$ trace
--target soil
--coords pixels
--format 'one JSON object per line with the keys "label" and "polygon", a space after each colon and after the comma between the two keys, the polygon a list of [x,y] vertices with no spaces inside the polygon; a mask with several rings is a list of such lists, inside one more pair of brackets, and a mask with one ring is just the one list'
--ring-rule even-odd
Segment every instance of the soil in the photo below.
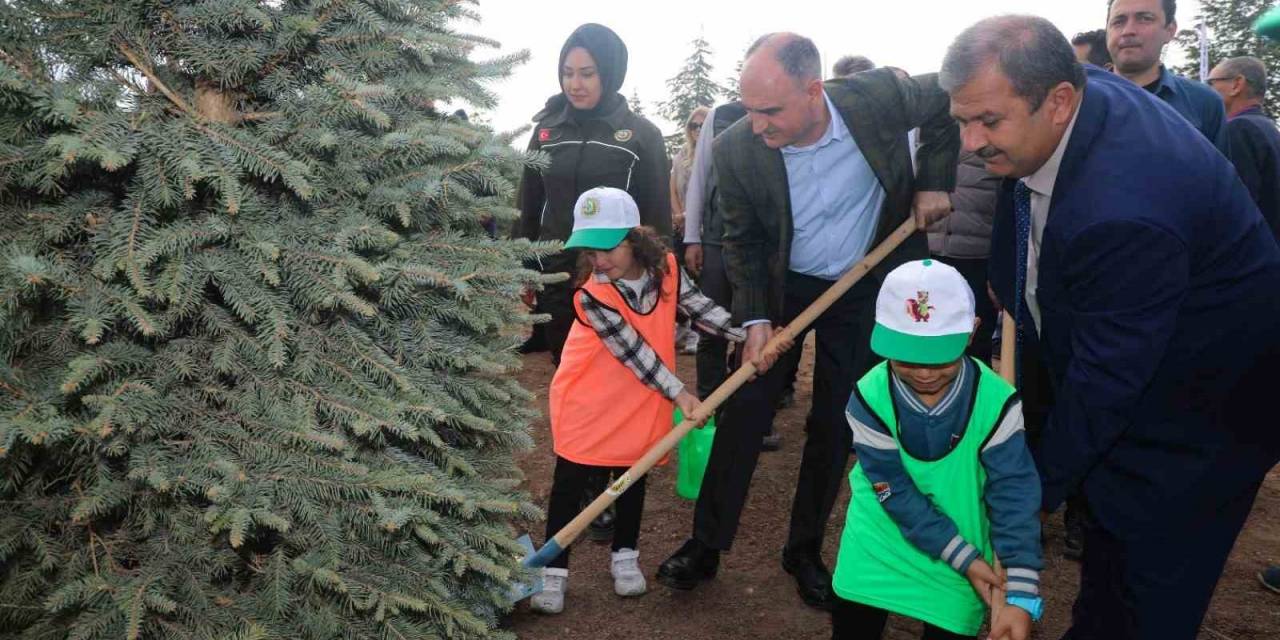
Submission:
{"label": "soil", "polygon": [[[641,565],[649,582],[649,592],[643,597],[624,599],[613,594],[608,545],[582,539],[574,545],[565,612],[556,616],[537,615],[522,602],[510,620],[521,639],[618,639],[645,638],[824,639],[830,637],[829,616],[804,605],[795,592],[793,579],[781,569],[780,560],[804,437],[804,421],[810,402],[812,350],[809,344],[796,387],[796,404],[778,414],[774,427],[784,437],[781,451],[762,453],[733,550],[723,555],[718,577],[687,593],[670,590],[653,579],[659,564],[682,544],[691,532],[693,503],[675,496],[675,462],[650,473],[641,538]],[[1280,639],[1280,596],[1262,589],[1256,574],[1268,564],[1280,564],[1280,466],[1265,481],[1245,529],[1235,546],[1197,640]],[[1034,628],[1033,639],[1058,640],[1069,625],[1071,605],[1078,586],[1078,565],[1062,556],[1062,525],[1060,514],[1047,524],[1046,570],[1041,578],[1046,607],[1043,621]],[[535,449],[518,460],[527,478],[525,485],[536,503],[546,505],[554,463],[548,423],[544,420],[534,427]],[[547,353],[527,355],[520,379],[526,388],[536,393],[545,413],[547,392],[553,370]],[[849,495],[843,490],[829,525],[824,557],[832,567]],[[912,640],[919,637],[919,625],[909,620],[892,618],[885,640]],[[679,356],[678,373],[686,381],[695,380],[693,356]],[[527,523],[535,541],[542,542],[543,522]]]}

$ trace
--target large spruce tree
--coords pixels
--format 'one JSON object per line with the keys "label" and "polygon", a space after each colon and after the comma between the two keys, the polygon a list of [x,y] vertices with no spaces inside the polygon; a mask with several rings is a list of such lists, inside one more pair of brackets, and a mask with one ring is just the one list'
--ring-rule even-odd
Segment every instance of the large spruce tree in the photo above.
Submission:
{"label": "large spruce tree", "polygon": [[537,513],[520,492],[512,452],[528,446],[532,399],[509,377],[518,364],[513,348],[528,317],[516,297],[541,277],[519,266],[549,248],[488,238],[480,223],[488,216],[512,220],[512,164],[527,162],[503,138],[434,112],[433,103],[456,98],[483,107],[494,102],[483,82],[507,74],[520,56],[477,62],[474,49],[494,43],[465,33],[469,10],[458,0],[7,0],[0,4],[0,509],[0,637],[36,639],[237,638],[490,638],[518,564],[509,522]]}

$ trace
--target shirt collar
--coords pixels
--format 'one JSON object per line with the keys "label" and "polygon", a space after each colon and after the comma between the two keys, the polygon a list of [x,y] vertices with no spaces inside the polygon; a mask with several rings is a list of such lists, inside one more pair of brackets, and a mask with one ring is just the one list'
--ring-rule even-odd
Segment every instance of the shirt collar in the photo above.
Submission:
{"label": "shirt collar", "polygon": [[823,95],[830,117],[829,125],[823,136],[814,144],[802,147],[793,145],[784,146],[781,150],[784,154],[799,154],[813,151],[837,141],[843,141],[848,135],[847,127],[835,106],[824,90]]}
{"label": "shirt collar", "polygon": [[1083,94],[1073,116],[1058,145],[1051,157],[1035,172],[1022,180],[1028,189],[1042,196],[1051,197],[1059,171],[1061,163],[1078,118],[1084,106]]}
{"label": "shirt collar", "polygon": [[1172,94],[1176,94],[1180,93],[1180,89],[1173,74],[1162,64],[1160,67],[1160,73],[1155,83],[1152,92],[1155,95],[1160,96],[1165,92]]}
{"label": "shirt collar", "polygon": [[1260,105],[1254,105],[1237,113],[1228,119],[1233,119],[1245,116],[1262,116],[1266,117],[1266,114]]}

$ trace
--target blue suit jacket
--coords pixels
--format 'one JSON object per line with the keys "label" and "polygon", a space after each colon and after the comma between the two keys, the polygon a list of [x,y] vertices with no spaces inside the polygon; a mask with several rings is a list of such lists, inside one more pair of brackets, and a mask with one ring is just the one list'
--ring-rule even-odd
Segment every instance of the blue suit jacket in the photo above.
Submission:
{"label": "blue suit jacket", "polygon": [[[1055,510],[1067,495],[1082,489],[1100,523],[1117,534],[1171,527],[1211,515],[1216,505],[1255,485],[1280,457],[1280,429],[1266,396],[1249,389],[1266,356],[1280,354],[1280,249],[1229,161],[1175,111],[1124,79],[1090,68],[1081,111],[1060,168],[1041,246],[1038,291],[1042,312],[1040,346],[1054,382],[1056,402],[1042,438],[1039,457],[1045,509]],[[1013,299],[1012,181],[1005,181],[993,234],[992,285],[1003,302]]]}

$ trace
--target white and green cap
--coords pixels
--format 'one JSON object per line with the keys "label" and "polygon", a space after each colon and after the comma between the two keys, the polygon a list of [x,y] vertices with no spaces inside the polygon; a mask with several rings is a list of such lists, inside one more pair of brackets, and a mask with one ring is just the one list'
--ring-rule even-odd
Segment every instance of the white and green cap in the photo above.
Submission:
{"label": "white and green cap", "polygon": [[572,233],[564,248],[580,248],[600,250],[611,250],[617,247],[631,229],[640,226],[640,218],[637,204],[626,191],[608,187],[597,187],[584,192],[578,199],[574,208],[574,223]]}
{"label": "white and green cap", "polygon": [[889,273],[880,290],[876,305],[876,323],[872,334],[871,347],[874,352],[887,359],[916,364],[934,365],[952,362],[960,358],[966,349],[974,329],[975,307],[974,293],[962,275],[953,267],[934,260],[908,262]]}

